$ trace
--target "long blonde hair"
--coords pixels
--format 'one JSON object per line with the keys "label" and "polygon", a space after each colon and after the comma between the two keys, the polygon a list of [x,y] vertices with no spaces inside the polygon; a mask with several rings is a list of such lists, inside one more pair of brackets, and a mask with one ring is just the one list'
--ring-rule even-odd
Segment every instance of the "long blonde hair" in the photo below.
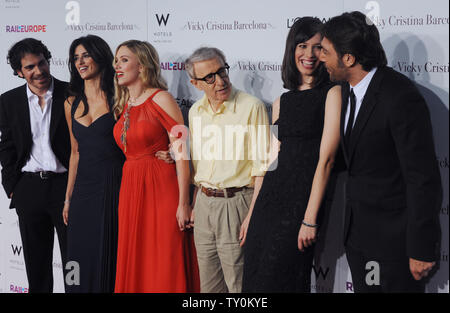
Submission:
{"label": "long blonde hair", "polygon": [[[115,54],[117,55],[118,50],[123,46],[125,46],[133,52],[137,57],[140,64],[144,68],[139,77],[147,88],[157,88],[165,90],[168,90],[167,83],[161,75],[160,63],[158,54],[155,48],[149,43],[145,41],[133,40],[129,40],[120,44],[117,48]],[[117,119],[123,111],[125,105],[129,98],[128,88],[124,86],[119,86],[116,75],[114,81],[115,93],[113,111],[115,118]],[[114,59],[114,65],[116,63]]]}

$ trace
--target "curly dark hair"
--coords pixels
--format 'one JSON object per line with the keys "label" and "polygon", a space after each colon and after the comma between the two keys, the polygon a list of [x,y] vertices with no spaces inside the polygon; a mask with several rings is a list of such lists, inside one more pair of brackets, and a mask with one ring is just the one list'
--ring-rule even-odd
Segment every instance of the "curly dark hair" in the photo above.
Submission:
{"label": "curly dark hair", "polygon": [[75,65],[74,54],[75,56],[75,49],[80,45],[82,45],[97,64],[99,68],[101,79],[100,87],[107,97],[109,108],[112,110],[114,95],[114,75],[115,71],[113,67],[113,55],[109,46],[101,37],[94,35],[87,35],[74,40],[69,49],[69,60],[68,64],[70,73],[70,81],[67,95],[70,96],[81,97],[84,104],[84,111],[82,115],[83,116],[87,114],[89,110],[89,106],[87,100],[84,90],[84,81],[81,77]]}
{"label": "curly dark hair", "polygon": [[340,59],[344,54],[350,54],[354,56],[357,63],[361,64],[365,71],[369,71],[375,67],[387,66],[387,60],[385,52],[380,41],[380,36],[377,28],[374,24],[369,22],[364,14],[358,11],[344,13],[329,20],[324,26],[322,33],[333,45]]}
{"label": "curly dark hair", "polygon": [[10,65],[13,70],[13,74],[17,76],[18,74],[18,70],[21,70],[22,66],[21,61],[23,57],[27,54],[33,54],[38,56],[42,54],[48,63],[52,56],[50,52],[44,44],[39,40],[32,38],[26,38],[14,44],[9,50],[7,56],[7,61]]}

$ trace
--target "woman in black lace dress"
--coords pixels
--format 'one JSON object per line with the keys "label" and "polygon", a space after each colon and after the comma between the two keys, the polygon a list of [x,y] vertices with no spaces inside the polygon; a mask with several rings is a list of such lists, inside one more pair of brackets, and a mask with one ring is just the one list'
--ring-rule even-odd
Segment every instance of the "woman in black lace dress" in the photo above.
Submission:
{"label": "woman in black lace dress", "polygon": [[267,172],[255,203],[254,208],[250,207],[249,219],[244,220],[241,230],[242,243],[245,252],[243,287],[243,292],[309,292],[315,240],[317,236],[317,217],[331,172],[339,142],[339,132],[341,101],[341,88],[330,83],[326,70],[319,59],[321,51],[321,22],[318,18],[306,17],[296,21],[288,34],[282,70],[282,77],[285,88],[289,90],[273,103],[272,121],[278,128],[278,142],[279,147],[277,167]]}

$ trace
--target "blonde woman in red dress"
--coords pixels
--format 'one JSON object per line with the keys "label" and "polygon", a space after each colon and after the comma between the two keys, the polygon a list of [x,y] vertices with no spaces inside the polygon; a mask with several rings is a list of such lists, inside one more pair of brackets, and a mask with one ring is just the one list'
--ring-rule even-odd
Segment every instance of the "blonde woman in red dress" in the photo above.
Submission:
{"label": "blonde woman in red dress", "polygon": [[152,45],[143,41],[131,40],[123,43],[117,48],[114,63],[115,71],[116,100],[113,111],[118,119],[114,129],[115,140],[126,156],[122,178],[119,202],[119,215],[118,252],[115,292],[199,292],[198,268],[191,229],[189,222],[191,213],[189,194],[190,170],[186,151],[182,152],[176,151],[176,163],[168,163],[155,157],[156,152],[167,150],[168,145],[176,140],[183,140],[184,136],[178,139],[173,127],[177,125],[184,125],[182,114],[175,100],[167,90],[167,85],[161,77],[158,54]]}

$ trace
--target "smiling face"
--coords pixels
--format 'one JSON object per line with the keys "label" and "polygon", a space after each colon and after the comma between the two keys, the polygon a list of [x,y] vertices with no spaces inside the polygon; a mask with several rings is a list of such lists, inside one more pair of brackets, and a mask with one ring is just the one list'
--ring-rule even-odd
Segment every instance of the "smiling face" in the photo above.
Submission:
{"label": "smiling face", "polygon": [[[211,84],[206,83],[205,81],[201,80],[192,79],[191,82],[196,88],[204,92],[207,97],[209,101],[212,105],[219,105],[228,99],[230,95],[232,90],[232,86],[229,79],[228,75],[223,78],[217,74],[215,76],[215,82]],[[216,58],[205,60],[206,61],[195,62],[193,66],[194,73],[196,78],[202,78],[212,73],[216,73],[219,69],[225,66],[223,63]]]}
{"label": "smiling face", "polygon": [[74,63],[77,70],[80,76],[83,80],[87,80],[96,77],[99,73],[99,66],[90,55],[88,51],[84,47],[83,45],[78,45],[75,50],[74,57]]}
{"label": "smiling face", "polygon": [[42,53],[38,55],[27,53],[21,60],[21,68],[17,72],[20,78],[24,78],[27,82],[32,92],[38,94],[46,92],[50,86],[51,80],[49,65],[47,61],[44,57]]}
{"label": "smiling face", "polygon": [[120,86],[128,86],[134,83],[141,78],[139,76],[143,69],[142,65],[139,62],[138,58],[129,48],[125,46],[121,46],[117,51],[115,58],[114,65],[115,70],[117,79]]}
{"label": "smiling face", "polygon": [[348,77],[348,70],[339,56],[333,45],[331,41],[324,37],[321,42],[322,48],[320,59],[324,64],[330,76],[330,81],[347,81]]}
{"label": "smiling face", "polygon": [[308,40],[297,45],[295,51],[295,63],[299,72],[302,76],[304,82],[305,80],[305,76],[312,76],[313,74],[320,64],[320,59],[319,61],[321,46],[321,35],[318,33],[312,37]]}

